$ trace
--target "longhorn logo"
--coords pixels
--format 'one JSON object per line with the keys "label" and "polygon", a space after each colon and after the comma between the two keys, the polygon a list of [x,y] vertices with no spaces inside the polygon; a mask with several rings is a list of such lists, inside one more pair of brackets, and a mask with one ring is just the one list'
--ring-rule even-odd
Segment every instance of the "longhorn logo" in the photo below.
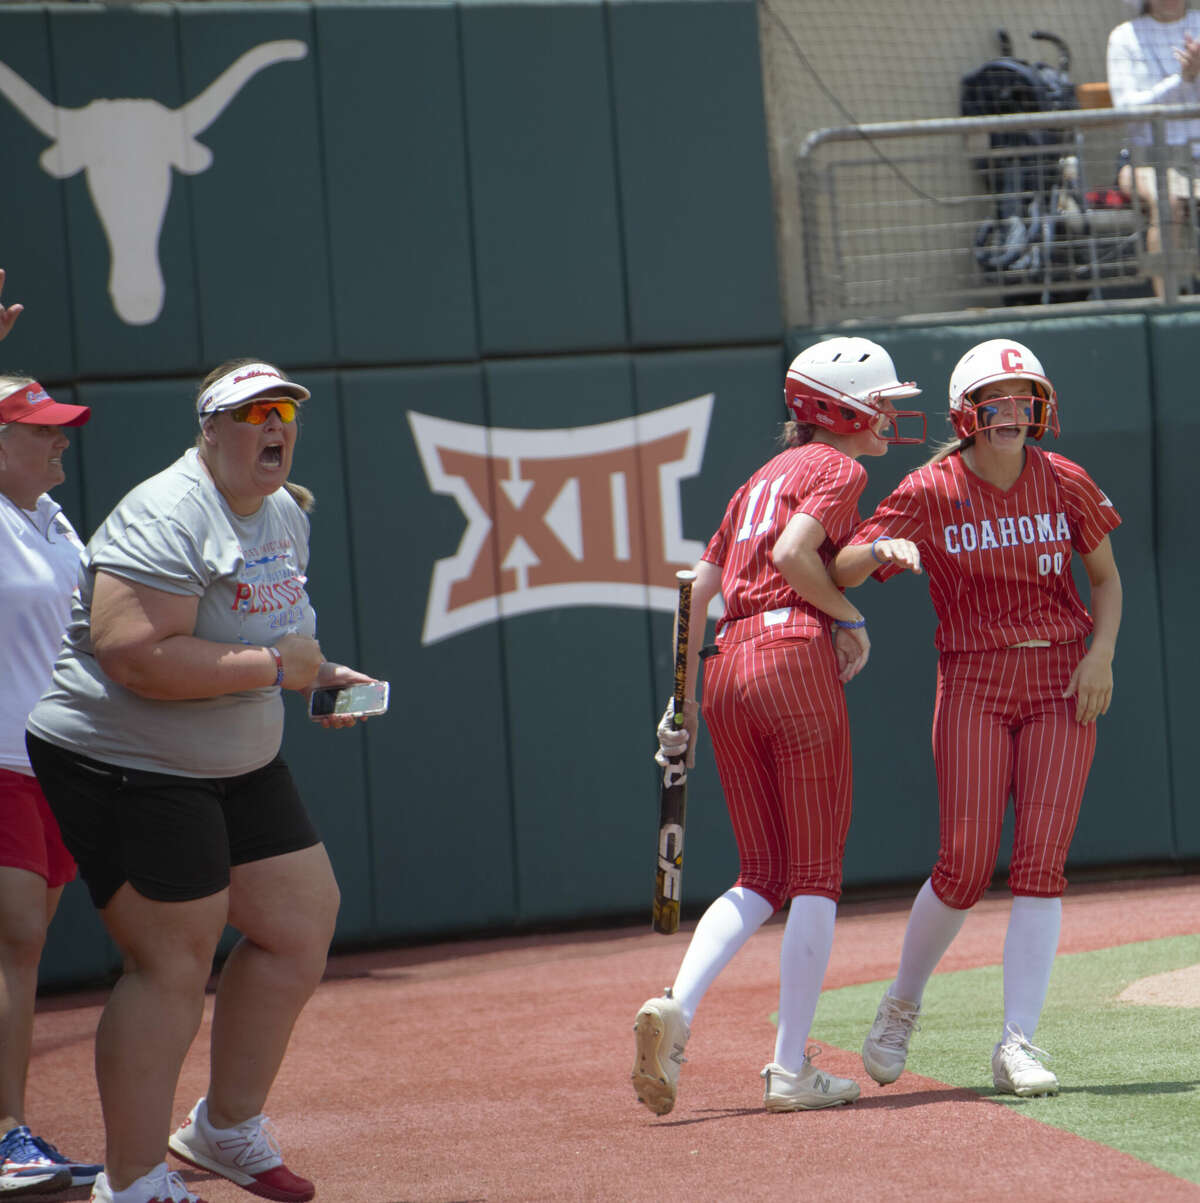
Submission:
{"label": "longhorn logo", "polygon": [[111,263],[108,289],[116,312],[129,325],[154,323],[163,309],[165,287],[157,249],[169,199],[172,168],[192,176],[211,167],[213,153],[196,139],[210,126],[254,75],[272,64],[306,57],[306,43],[288,39],[263,43],[243,54],[202,92],[176,110],[149,99],[97,99],[76,110],[53,105],[8,66],[0,61],[0,93],[41,133],[54,141],[38,159],[44,172],[61,180],[85,171],[88,189],[109,244]]}

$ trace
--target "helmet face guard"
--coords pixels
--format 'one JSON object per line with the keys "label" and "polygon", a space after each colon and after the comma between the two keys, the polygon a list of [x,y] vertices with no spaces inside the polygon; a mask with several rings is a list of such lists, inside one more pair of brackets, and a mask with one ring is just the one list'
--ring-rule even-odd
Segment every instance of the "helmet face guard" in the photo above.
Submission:
{"label": "helmet face guard", "polygon": [[[925,442],[927,420],[924,412],[908,410],[881,411],[881,416],[886,419],[885,425],[875,432],[878,438],[890,445],[917,445]],[[900,419],[904,419],[904,427],[907,433],[902,433]],[[919,431],[914,424],[919,421]]]}
{"label": "helmet face guard", "polygon": [[[886,394],[891,390],[883,390],[877,400],[889,406],[886,410],[876,403],[877,412],[887,420],[886,425],[876,432],[878,437],[890,445],[916,445],[925,442],[927,431],[927,415],[922,411],[896,409],[890,407],[890,400]],[[914,382],[908,382],[900,385],[895,391],[898,399],[906,399],[916,394]],[[901,418],[909,434],[902,433],[900,423]],[[920,425],[918,434],[915,425],[918,421]]]}
{"label": "helmet face guard", "polygon": [[[1038,392],[1023,393],[1018,392],[977,402],[970,396],[964,398],[966,405],[950,414],[956,434],[962,439],[973,438],[992,430],[1026,428],[1029,438],[1040,440],[1048,429],[1057,439],[1060,434],[1056,396],[1044,397]],[[1014,402],[1018,410],[1024,410],[1028,416],[997,420],[999,402]]]}

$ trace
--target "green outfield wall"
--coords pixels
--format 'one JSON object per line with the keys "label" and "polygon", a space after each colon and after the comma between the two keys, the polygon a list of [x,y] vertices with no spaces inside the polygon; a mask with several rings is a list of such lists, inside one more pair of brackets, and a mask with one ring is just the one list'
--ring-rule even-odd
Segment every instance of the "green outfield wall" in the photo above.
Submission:
{"label": "green outfield wall", "polygon": [[[657,813],[653,728],[670,686],[673,572],[698,558],[734,488],[774,449],[787,354],[817,334],[783,331],[755,7],[749,0],[437,3],[26,5],[0,8],[0,264],[25,315],[0,349],[0,370],[27,370],[95,415],[76,435],[59,499],[85,537],[126,490],[193,443],[191,400],[199,376],[226,357],[249,353],[280,362],[311,388],[294,474],[317,492],[310,586],[325,652],[392,681],[391,714],[348,732],[313,729],[291,695],[285,750],[329,848],[343,891],[339,947],[628,917],[650,911]],[[1180,862],[1200,856],[1200,826],[1177,763],[1195,707],[1185,607],[1190,598],[1188,353],[1200,316],[1182,310],[874,330],[940,414],[949,367],[972,342],[1005,331],[1033,345],[1061,389],[1064,433],[1058,447],[1088,466],[1126,519],[1114,540],[1128,596],[1116,688],[1073,857],[1079,866]],[[920,581],[864,586],[874,645],[871,667],[848,688],[855,729],[856,807],[845,871],[850,886],[912,885],[936,857],[936,807],[928,738],[935,664],[931,610]],[[697,909],[731,883],[737,861],[707,739],[690,784],[685,900]],[[103,978],[117,962],[79,883],[68,887],[43,960],[46,986]],[[871,466],[870,503],[921,457],[901,447]]]}

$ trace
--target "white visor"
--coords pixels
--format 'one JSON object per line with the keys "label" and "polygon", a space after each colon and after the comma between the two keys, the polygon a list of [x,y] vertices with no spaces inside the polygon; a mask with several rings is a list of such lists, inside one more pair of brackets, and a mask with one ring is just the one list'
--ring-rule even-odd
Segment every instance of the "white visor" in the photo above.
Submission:
{"label": "white visor", "polygon": [[309,391],[301,385],[284,379],[278,369],[266,363],[252,363],[234,369],[219,378],[201,394],[197,402],[197,413],[201,419],[217,412],[237,407],[265,392],[282,393],[299,401],[306,401],[310,396]]}

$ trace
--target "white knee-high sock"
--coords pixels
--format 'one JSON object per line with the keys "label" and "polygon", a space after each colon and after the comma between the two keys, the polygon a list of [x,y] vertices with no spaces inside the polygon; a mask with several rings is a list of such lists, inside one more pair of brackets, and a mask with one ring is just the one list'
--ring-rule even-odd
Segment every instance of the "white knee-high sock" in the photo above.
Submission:
{"label": "white knee-high sock", "polygon": [[925,986],[936,967],[963,925],[967,912],[946,906],[935,894],[931,882],[927,879],[915,899],[905,933],[900,962],[895,981],[889,990],[893,997],[915,1004],[921,1003]]}
{"label": "white knee-high sock", "polygon": [[1003,966],[1005,1027],[1011,1024],[1019,1028],[1028,1040],[1032,1040],[1043,1008],[1060,935],[1062,906],[1061,898],[1014,897],[1005,940]]}
{"label": "white knee-high sock", "polygon": [[819,896],[802,895],[792,898],[781,947],[779,1012],[774,1062],[790,1072],[798,1072],[803,1066],[806,1046],[832,947],[837,906],[833,900]]}
{"label": "white knee-high sock", "polygon": [[672,995],[678,1001],[689,1027],[702,997],[720,972],[749,938],[774,912],[774,906],[759,894],[741,887],[733,887],[711,904],[698,923],[672,988]]}

